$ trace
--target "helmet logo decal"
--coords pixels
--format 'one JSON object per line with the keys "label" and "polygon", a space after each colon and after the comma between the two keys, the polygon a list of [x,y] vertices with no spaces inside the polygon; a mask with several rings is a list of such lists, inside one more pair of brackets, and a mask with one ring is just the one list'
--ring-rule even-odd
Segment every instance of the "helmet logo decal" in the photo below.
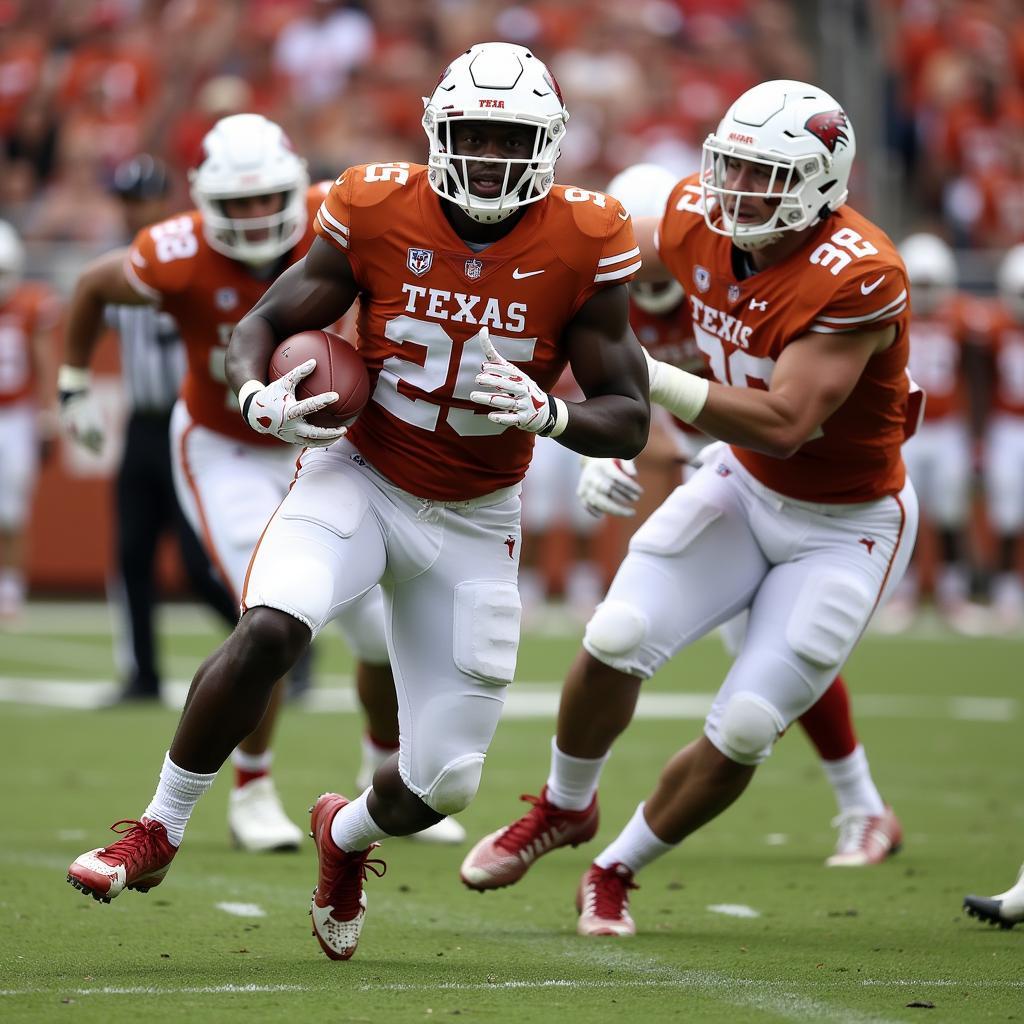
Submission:
{"label": "helmet logo decal", "polygon": [[754,145],[755,141],[754,137],[736,132],[730,132],[727,139],[731,142],[735,142],[747,145]]}
{"label": "helmet logo decal", "polygon": [[504,109],[505,105],[505,101],[502,99],[496,99],[480,98],[479,103],[481,108],[497,108]]}
{"label": "helmet logo decal", "polygon": [[837,145],[841,144],[845,147],[849,144],[848,127],[848,120],[841,108],[829,111],[821,112],[811,116],[805,123],[804,128],[819,139],[831,153],[835,152]]}
{"label": "helmet logo decal", "polygon": [[564,108],[564,101],[557,81],[551,73],[546,68],[543,73],[543,77],[545,81],[551,88],[557,97],[560,103]]}

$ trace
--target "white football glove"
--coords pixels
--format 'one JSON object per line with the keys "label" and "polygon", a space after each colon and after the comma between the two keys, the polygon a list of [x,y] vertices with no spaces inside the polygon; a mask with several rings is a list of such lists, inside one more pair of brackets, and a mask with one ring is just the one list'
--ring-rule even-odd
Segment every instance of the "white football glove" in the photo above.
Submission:
{"label": "white football glove", "polygon": [[588,512],[595,516],[606,514],[622,517],[630,517],[636,514],[635,504],[644,491],[636,480],[636,470],[633,460],[581,456],[581,472],[576,491],[578,497]]}
{"label": "white football glove", "polygon": [[66,365],[59,367],[58,376],[59,414],[62,427],[69,437],[84,448],[97,454],[101,452],[104,442],[104,421],[99,407],[89,389],[90,375],[88,369]]}
{"label": "white football glove", "polygon": [[489,338],[488,327],[482,327],[479,335],[486,358],[481,371],[475,378],[476,384],[493,390],[472,392],[469,399],[494,411],[488,412],[488,418],[494,422],[544,436],[557,437],[563,432],[568,421],[568,411],[564,402],[542,390],[522,369],[512,364],[497,352]]}
{"label": "white football glove", "polygon": [[345,436],[347,427],[331,428],[316,426],[307,422],[304,417],[324,409],[339,398],[337,392],[327,392],[302,400],[296,398],[295,391],[300,381],[315,370],[316,359],[309,359],[270,384],[254,380],[247,381],[239,391],[238,396],[243,416],[250,427],[258,433],[271,434],[288,443],[309,447],[325,447]]}

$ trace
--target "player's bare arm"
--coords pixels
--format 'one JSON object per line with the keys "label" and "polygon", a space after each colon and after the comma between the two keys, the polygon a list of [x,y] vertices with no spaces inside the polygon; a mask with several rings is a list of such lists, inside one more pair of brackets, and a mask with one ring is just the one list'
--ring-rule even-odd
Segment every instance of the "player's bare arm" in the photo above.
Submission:
{"label": "player's bare arm", "polygon": [[64,362],[66,366],[86,368],[102,334],[104,310],[108,304],[141,305],[152,304],[152,299],[146,297],[131,284],[125,273],[124,265],[129,249],[119,248],[101,256],[88,264],[78,278],[68,309],[64,348]]}
{"label": "player's bare arm", "polygon": [[880,330],[826,335],[811,333],[788,345],[779,358],[768,390],[732,387],[710,382],[704,407],[693,421],[703,431],[721,440],[780,458],[788,458],[819,431],[822,425],[848,398],[872,356],[888,348],[895,339],[896,327],[890,326]]}
{"label": "player's bare arm", "polygon": [[634,233],[640,252],[642,266],[633,279],[637,282],[655,282],[670,280],[673,276],[661,259],[656,242],[656,236],[660,218],[651,216],[645,217],[634,217],[633,222]]}
{"label": "player's bare arm", "polygon": [[321,328],[338,320],[354,302],[358,289],[347,256],[318,237],[313,243],[307,255],[285,271],[235,327],[227,350],[226,375],[229,383],[237,392],[249,380],[265,381],[270,357],[279,342],[301,331]]}
{"label": "player's bare arm", "polygon": [[565,340],[573,373],[587,400],[581,403],[567,403],[569,410],[568,424],[558,440],[567,447],[588,456],[630,458],[642,451],[649,435],[650,407],[647,376],[643,352],[629,325],[627,287],[621,285],[599,291],[581,307],[567,329]]}

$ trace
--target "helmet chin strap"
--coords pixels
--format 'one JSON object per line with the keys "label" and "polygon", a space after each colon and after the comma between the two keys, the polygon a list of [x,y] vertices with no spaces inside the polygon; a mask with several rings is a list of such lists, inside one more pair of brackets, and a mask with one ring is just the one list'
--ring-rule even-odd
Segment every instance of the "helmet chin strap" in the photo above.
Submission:
{"label": "helmet chin strap", "polygon": [[747,252],[753,252],[758,251],[783,239],[784,232],[779,231],[769,234],[754,236],[753,237],[735,234],[731,236],[733,244],[742,251]]}

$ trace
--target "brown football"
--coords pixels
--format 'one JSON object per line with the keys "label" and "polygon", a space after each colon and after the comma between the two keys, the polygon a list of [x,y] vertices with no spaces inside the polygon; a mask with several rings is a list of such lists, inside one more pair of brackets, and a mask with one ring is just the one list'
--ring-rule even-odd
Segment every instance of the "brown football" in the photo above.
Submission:
{"label": "brown football", "polygon": [[300,381],[296,391],[299,400],[330,391],[336,392],[339,397],[336,402],[322,410],[307,417],[309,423],[323,427],[338,427],[350,424],[367,403],[369,396],[369,378],[363,361],[356,349],[340,336],[324,330],[310,330],[294,335],[279,344],[272,355],[268,369],[270,381],[275,380],[311,358],[316,359],[316,366],[312,373]]}

